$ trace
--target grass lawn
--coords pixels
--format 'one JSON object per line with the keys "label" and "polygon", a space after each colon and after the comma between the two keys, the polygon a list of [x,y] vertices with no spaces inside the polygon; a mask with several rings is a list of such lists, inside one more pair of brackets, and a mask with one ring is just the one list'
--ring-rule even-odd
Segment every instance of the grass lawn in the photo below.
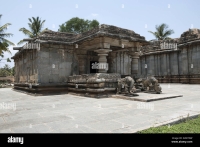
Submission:
{"label": "grass lawn", "polygon": [[156,127],[152,127],[148,129],[141,131],[137,132],[140,133],[200,133],[200,114],[197,118],[191,119],[186,119],[177,124],[171,125],[167,125]]}

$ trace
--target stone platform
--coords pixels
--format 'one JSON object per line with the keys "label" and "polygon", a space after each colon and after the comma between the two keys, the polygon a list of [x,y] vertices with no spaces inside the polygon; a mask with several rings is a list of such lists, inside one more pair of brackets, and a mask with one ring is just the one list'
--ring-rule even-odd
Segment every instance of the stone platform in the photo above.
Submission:
{"label": "stone platform", "polygon": [[58,94],[66,93],[68,92],[67,89],[67,83],[61,84],[31,84],[15,83],[14,86],[13,90],[24,93],[37,96],[43,95],[47,95]]}
{"label": "stone platform", "polygon": [[110,94],[112,94],[116,93],[116,91],[118,80],[119,79],[121,78],[121,75],[117,73],[97,73],[93,74],[85,74],[79,75],[69,76],[68,81],[68,91],[70,94],[74,94],[76,95],[90,97],[96,98],[100,98],[109,97]]}
{"label": "stone platform", "polygon": [[125,95],[127,94],[113,95],[110,97],[115,98],[130,100],[135,101],[137,101],[148,102],[160,100],[174,98],[181,97],[184,95],[177,94],[173,94],[163,93],[159,94],[149,93],[142,93],[142,92],[137,95],[139,96],[134,95],[136,96]]}

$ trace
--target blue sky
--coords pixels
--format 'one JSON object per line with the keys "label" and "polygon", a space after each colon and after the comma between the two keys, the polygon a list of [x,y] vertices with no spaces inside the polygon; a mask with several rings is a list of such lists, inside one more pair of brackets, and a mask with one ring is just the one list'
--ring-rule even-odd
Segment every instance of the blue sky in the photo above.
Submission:
{"label": "blue sky", "polygon": [[[10,23],[12,24],[7,31],[8,32],[14,34],[13,37],[9,38],[8,39],[16,44],[22,39],[27,37],[18,30],[22,27],[28,28],[28,18],[38,16],[44,20],[46,20],[44,27],[52,30],[57,31],[60,25],[73,17],[77,17],[91,20],[94,19],[98,20],[101,24],[105,24],[114,25],[123,28],[130,29],[143,36],[148,40],[154,39],[154,36],[147,31],[155,31],[155,25],[160,25],[158,24],[165,23],[172,29],[176,32],[170,37],[175,38],[179,37],[182,33],[190,28],[200,28],[200,10],[199,8],[200,4],[200,0],[165,0],[161,1],[155,0],[83,0],[25,0],[0,0],[0,12],[3,16],[0,21],[0,26],[6,23]],[[14,55],[16,51],[13,51],[11,46],[10,48],[12,55],[5,53],[6,58]],[[0,67],[4,66],[5,62],[4,63],[0,63]],[[9,65],[14,66],[13,60]]]}

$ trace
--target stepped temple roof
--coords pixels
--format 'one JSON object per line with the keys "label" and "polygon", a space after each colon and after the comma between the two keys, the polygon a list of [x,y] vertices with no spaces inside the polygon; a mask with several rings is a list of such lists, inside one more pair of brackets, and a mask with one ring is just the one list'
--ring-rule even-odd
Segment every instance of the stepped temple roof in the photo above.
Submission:
{"label": "stepped temple roof", "polygon": [[195,28],[196,29],[189,29],[189,30],[184,32],[184,33],[181,34],[180,39],[180,43],[183,43],[191,41],[195,41],[200,39],[200,30]]}
{"label": "stepped temple roof", "polygon": [[79,34],[70,33],[60,32],[56,32],[49,30],[46,31],[39,35],[38,39],[50,42],[56,42],[54,41],[69,43],[69,44],[73,43],[77,43],[92,39],[93,38],[95,37],[106,36],[114,38],[125,39],[131,41],[133,41],[146,42],[145,37],[141,36],[133,31],[125,29],[110,25],[102,24],[102,25],[86,32]]}

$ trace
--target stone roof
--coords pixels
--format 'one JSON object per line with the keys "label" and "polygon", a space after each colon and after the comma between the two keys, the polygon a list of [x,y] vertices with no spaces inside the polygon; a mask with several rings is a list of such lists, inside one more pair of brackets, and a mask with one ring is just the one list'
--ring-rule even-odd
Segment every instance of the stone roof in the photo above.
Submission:
{"label": "stone roof", "polygon": [[[85,41],[90,40],[95,37],[106,36],[113,38],[115,38],[127,40],[132,41],[141,42],[145,44],[149,44],[148,43],[145,39],[145,37],[141,36],[133,31],[131,30],[125,29],[110,25],[103,24],[93,29],[80,34],[71,33],[65,32],[56,32],[51,30],[47,30],[42,33],[36,38],[28,38],[23,40],[28,41],[42,42],[55,43],[62,43],[71,45]],[[12,48],[15,50],[19,50],[16,54],[15,55],[15,56],[21,53],[24,50],[20,50],[22,47],[18,47],[16,48]]]}
{"label": "stone roof", "polygon": [[121,28],[115,26],[102,24],[102,25],[86,32],[79,34],[70,33],[60,32],[56,32],[49,30],[45,31],[41,34],[39,36],[37,39],[49,41],[58,41],[72,43],[78,43],[97,36],[106,36],[114,38],[125,39],[131,41],[147,42],[145,39],[145,37],[141,36],[133,31]]}
{"label": "stone roof", "polygon": [[48,31],[45,31],[39,35],[40,36],[36,39],[45,40],[49,40],[60,41],[71,42],[73,41],[75,36],[76,36],[76,34],[70,33],[59,32],[55,32],[50,30],[46,30]]}
{"label": "stone roof", "polygon": [[183,43],[191,41],[198,40],[200,39],[200,30],[195,28],[196,29],[189,29],[189,30],[184,32],[184,33],[181,34],[180,39],[180,43]]}

